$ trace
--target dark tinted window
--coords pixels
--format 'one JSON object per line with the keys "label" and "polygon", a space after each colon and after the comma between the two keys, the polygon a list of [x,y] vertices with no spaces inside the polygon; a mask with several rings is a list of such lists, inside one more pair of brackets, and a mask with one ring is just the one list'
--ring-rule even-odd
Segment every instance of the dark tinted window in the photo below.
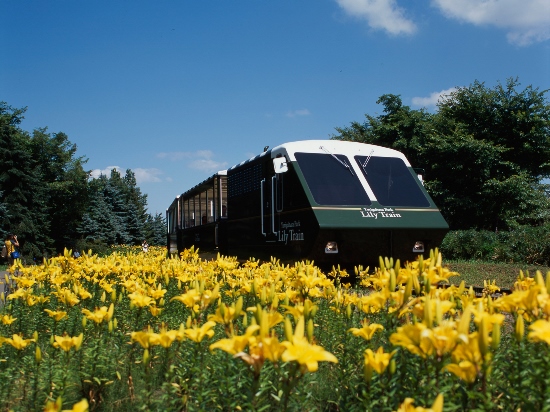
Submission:
{"label": "dark tinted window", "polygon": [[316,203],[323,205],[370,205],[371,203],[366,192],[354,172],[350,172],[351,166],[347,157],[340,155],[336,155],[340,161],[348,165],[349,169],[329,154],[303,153],[295,153],[296,158],[310,190]]}
{"label": "dark tinted window", "polygon": [[369,185],[373,191],[379,203],[385,206],[402,206],[429,207],[430,204],[419,186],[419,182],[416,176],[413,175],[403,161],[399,158],[383,157],[354,156],[364,174]]}

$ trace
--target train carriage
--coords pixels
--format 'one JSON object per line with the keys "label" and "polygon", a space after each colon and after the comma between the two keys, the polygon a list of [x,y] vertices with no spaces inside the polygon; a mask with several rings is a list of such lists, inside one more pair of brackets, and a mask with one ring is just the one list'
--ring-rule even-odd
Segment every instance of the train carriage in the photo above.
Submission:
{"label": "train carriage", "polygon": [[[377,264],[379,256],[391,256],[409,261],[413,260],[421,253],[439,245],[448,230],[447,224],[404,155],[398,151],[374,145],[332,140],[312,140],[285,143],[215,175],[176,199],[167,212],[171,253],[194,245],[204,250],[217,248],[221,253],[247,258],[253,256],[265,259],[274,256],[285,261],[304,259],[314,260],[319,265],[339,264],[346,267],[358,264]],[[197,215],[208,216],[208,220],[197,220]]]}

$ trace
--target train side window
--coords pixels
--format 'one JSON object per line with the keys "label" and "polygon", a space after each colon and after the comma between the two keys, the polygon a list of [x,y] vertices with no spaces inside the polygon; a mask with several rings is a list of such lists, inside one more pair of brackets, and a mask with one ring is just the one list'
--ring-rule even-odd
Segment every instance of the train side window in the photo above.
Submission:
{"label": "train side window", "polygon": [[352,171],[349,159],[343,155],[336,155],[317,153],[301,153],[297,152],[295,156],[313,197],[316,203],[322,205],[370,205],[371,202],[358,178]]}
{"label": "train side window", "polygon": [[369,185],[373,191],[379,203],[384,206],[400,206],[429,207],[430,204],[420,187],[418,178],[411,172],[402,159],[391,157],[380,157],[354,156],[359,165]]}

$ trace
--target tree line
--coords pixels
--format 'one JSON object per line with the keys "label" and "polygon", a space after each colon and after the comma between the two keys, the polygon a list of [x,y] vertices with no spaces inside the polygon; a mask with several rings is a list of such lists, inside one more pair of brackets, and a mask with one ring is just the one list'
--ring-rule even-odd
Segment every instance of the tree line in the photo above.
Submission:
{"label": "tree line", "polygon": [[160,214],[152,215],[147,212],[147,195],[142,193],[136,182],[134,173],[128,169],[123,176],[114,169],[110,175],[93,179],[85,168],[88,159],[77,154],[77,147],[64,132],[49,133],[47,128],[38,128],[29,133],[21,128],[26,108],[14,108],[0,101],[0,234],[4,240],[7,233],[16,233],[20,242],[22,255],[29,261],[36,260],[62,252],[65,247],[75,250],[86,250],[91,247],[96,251],[105,249],[113,244],[138,245],[145,239],[152,245],[166,245],[166,225],[164,217]]}
{"label": "tree line", "polygon": [[413,167],[423,169],[426,189],[440,209],[452,230],[512,230],[524,226],[550,225],[549,185],[544,183],[550,175],[550,107],[547,97],[548,90],[540,90],[531,86],[522,88],[517,77],[491,88],[478,81],[466,87],[460,87],[440,99],[434,113],[423,109],[414,110],[403,104],[400,95],[385,94],[376,101],[383,106],[383,113],[377,116],[366,114],[363,122],[354,121],[349,126],[338,128],[332,138],[374,144],[395,149],[404,153]]}

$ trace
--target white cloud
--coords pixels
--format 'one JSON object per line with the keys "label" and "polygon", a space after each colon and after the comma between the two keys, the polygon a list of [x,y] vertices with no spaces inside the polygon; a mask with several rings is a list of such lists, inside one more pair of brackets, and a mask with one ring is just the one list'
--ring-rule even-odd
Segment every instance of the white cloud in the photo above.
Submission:
{"label": "white cloud", "polygon": [[111,174],[111,170],[115,170],[119,172],[119,173],[123,173],[121,167],[117,166],[107,166],[106,168],[102,169],[95,169],[90,172],[89,176],[93,178],[99,178],[101,174],[102,175],[109,177]]}
{"label": "white cloud", "polygon": [[286,116],[291,118],[299,116],[307,116],[311,114],[309,110],[307,109],[301,109],[292,111],[286,113]]}
{"label": "white cloud", "polygon": [[213,160],[214,154],[211,150],[199,150],[194,152],[162,152],[157,154],[156,157],[162,159],[167,159],[171,161],[178,161],[190,159],[193,160],[187,164],[188,167],[194,169],[209,172],[214,172],[225,169],[227,165],[227,162],[220,162]]}
{"label": "white cloud", "polygon": [[484,25],[495,26],[507,30],[507,37],[510,42],[521,46],[550,39],[550,1],[545,0],[432,0],[432,2],[446,17],[480,26]]}
{"label": "white cloud", "polygon": [[383,30],[393,35],[412,34],[416,32],[416,26],[414,22],[406,17],[403,9],[397,5],[396,0],[336,0],[340,7],[344,9],[346,13],[352,16],[366,21],[371,28],[378,30]]}
{"label": "white cloud", "polygon": [[[155,168],[134,168],[136,169],[131,169],[134,173],[136,180],[138,184],[142,183],[153,182],[161,182],[163,178],[159,177],[164,173],[160,170]],[[113,169],[120,173],[123,178],[127,169],[123,168],[119,166],[108,166],[103,169],[95,169],[90,172],[90,177],[94,178],[98,178],[102,175],[109,177]]]}
{"label": "white cloud", "polygon": [[131,170],[134,172],[137,183],[154,182],[159,182],[163,181],[160,176],[164,173],[160,170],[155,168],[136,168]]}
{"label": "white cloud", "polygon": [[435,92],[431,93],[429,97],[412,97],[412,105],[420,107],[435,107],[438,102],[445,96],[449,95],[457,89],[453,87],[449,89],[443,90],[439,92]]}

